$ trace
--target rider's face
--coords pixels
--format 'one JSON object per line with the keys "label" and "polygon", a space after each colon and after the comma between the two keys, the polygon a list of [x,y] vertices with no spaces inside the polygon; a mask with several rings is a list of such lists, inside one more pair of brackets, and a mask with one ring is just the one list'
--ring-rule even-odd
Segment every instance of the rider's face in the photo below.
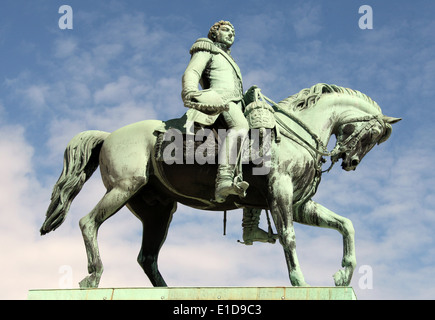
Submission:
{"label": "rider's face", "polygon": [[216,40],[217,42],[225,44],[229,49],[231,46],[234,42],[235,34],[234,29],[227,25],[221,25],[218,31],[217,37]]}

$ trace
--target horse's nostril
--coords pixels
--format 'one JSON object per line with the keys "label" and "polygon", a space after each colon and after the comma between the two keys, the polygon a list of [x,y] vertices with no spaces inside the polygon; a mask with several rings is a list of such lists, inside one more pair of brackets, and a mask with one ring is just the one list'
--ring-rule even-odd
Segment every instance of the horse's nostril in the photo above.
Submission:
{"label": "horse's nostril", "polygon": [[355,167],[359,164],[359,160],[355,159],[354,158],[351,162],[351,166]]}

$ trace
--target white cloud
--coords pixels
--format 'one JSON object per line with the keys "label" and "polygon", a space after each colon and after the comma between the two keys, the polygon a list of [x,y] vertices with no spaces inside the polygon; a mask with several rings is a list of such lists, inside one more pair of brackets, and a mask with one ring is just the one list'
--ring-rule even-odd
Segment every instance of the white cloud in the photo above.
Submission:
{"label": "white cloud", "polygon": [[295,8],[290,14],[294,29],[297,37],[301,38],[313,36],[317,34],[322,28],[320,22],[322,21],[321,16],[322,11],[320,5],[315,5],[312,3],[307,3]]}
{"label": "white cloud", "polygon": [[23,91],[28,100],[31,108],[38,107],[46,107],[46,101],[49,88],[47,85],[32,85]]}
{"label": "white cloud", "polygon": [[126,76],[121,76],[116,82],[112,82],[105,85],[103,89],[97,90],[94,94],[94,99],[96,104],[120,104],[124,102],[133,100],[137,96],[143,97],[145,93],[149,91],[147,87],[143,84],[139,84],[136,80],[130,77]]}
{"label": "white cloud", "polygon": [[76,39],[72,38],[63,38],[55,41],[54,46],[54,56],[57,58],[66,58],[72,56],[76,51],[78,45],[78,41]]}
{"label": "white cloud", "polygon": [[0,267],[0,273],[7,276],[3,277],[1,294],[3,299],[18,298],[25,298],[25,291],[26,285],[31,285],[34,275],[31,261],[35,259],[38,250],[33,246],[36,232],[32,227],[36,220],[35,216],[41,208],[44,202],[42,199],[43,189],[35,179],[31,161],[33,149],[24,139],[24,129],[19,126],[2,126],[0,130],[0,173],[1,177],[0,188],[0,253],[2,257],[2,263]]}

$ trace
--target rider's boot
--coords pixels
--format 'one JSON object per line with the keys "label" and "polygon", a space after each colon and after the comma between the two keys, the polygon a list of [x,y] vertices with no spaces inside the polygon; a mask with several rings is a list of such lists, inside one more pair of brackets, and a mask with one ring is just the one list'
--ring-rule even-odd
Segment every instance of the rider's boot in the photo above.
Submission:
{"label": "rider's boot", "polygon": [[246,208],[243,212],[243,218],[242,222],[243,232],[243,243],[246,245],[252,245],[254,241],[261,242],[267,242],[274,243],[275,241],[276,235],[270,235],[265,231],[258,227],[260,219],[261,209],[252,209],[248,210]]}
{"label": "rider's boot", "polygon": [[223,203],[229,195],[237,195],[243,197],[246,195],[246,190],[249,186],[248,182],[242,181],[238,181],[234,179],[235,169],[235,165],[221,164],[223,165],[219,165],[216,179],[215,194],[215,201],[219,203]]}

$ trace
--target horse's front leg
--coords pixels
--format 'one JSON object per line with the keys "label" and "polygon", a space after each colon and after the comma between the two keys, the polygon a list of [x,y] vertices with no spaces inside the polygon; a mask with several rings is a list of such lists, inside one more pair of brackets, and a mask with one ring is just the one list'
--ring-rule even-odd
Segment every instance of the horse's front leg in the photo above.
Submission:
{"label": "horse's front leg", "polygon": [[287,175],[283,174],[279,175],[277,174],[272,176],[269,182],[269,203],[272,216],[276,227],[280,242],[283,247],[286,259],[290,281],[293,286],[307,286],[299,264],[296,252],[296,242],[295,233],[293,225],[293,214],[292,210],[293,194],[293,190],[291,178]]}
{"label": "horse's front leg", "polygon": [[355,246],[354,239],[354,229],[352,223],[349,219],[340,216],[321,205],[311,200],[310,200],[301,207],[294,215],[294,221],[305,224],[321,227],[334,229],[340,232],[343,237],[343,255],[342,264],[343,270],[339,270],[334,276],[335,286],[347,286],[350,284],[353,273],[356,266]]}

